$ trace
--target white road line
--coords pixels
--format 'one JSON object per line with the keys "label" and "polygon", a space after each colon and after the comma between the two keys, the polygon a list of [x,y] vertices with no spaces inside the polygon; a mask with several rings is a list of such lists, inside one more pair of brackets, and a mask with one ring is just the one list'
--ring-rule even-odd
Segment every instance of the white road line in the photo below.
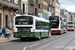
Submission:
{"label": "white road line", "polygon": [[37,43],[30,46],[31,47],[35,46],[41,43]]}
{"label": "white road line", "polygon": [[52,38],[50,39],[54,39],[56,38]]}
{"label": "white road line", "polygon": [[62,37],[49,43],[43,46],[36,49],[37,50],[41,50],[47,46],[48,46],[58,41],[71,35],[73,34],[69,34],[69,35]]}
{"label": "white road line", "polygon": [[71,50],[75,49],[75,45],[74,47],[71,47],[70,50]]}
{"label": "white road line", "polygon": [[50,41],[48,40],[44,40],[46,41],[42,41],[45,42]]}
{"label": "white road line", "polygon": [[27,46],[26,48],[25,46],[23,50],[26,50]]}

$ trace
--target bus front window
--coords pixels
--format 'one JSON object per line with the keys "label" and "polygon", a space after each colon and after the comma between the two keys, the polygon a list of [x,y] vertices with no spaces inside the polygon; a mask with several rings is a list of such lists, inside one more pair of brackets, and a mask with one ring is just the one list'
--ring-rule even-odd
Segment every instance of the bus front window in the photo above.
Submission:
{"label": "bus front window", "polygon": [[51,23],[51,28],[58,28],[59,26],[59,16],[51,16],[50,18],[49,16]]}

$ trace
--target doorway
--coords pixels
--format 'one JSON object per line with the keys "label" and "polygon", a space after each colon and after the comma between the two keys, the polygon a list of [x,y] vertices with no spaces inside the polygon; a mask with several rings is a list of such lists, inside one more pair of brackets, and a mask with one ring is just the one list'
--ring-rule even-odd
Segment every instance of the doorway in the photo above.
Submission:
{"label": "doorway", "polygon": [[5,19],[6,27],[8,27],[8,15],[6,15]]}
{"label": "doorway", "polygon": [[1,12],[0,14],[0,29],[1,27]]}

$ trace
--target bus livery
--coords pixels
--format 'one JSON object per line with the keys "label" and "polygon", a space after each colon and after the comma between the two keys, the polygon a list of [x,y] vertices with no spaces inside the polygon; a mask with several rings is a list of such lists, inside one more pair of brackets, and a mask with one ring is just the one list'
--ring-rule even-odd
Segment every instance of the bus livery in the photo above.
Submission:
{"label": "bus livery", "polygon": [[63,22],[61,17],[59,16],[50,16],[49,19],[51,22],[51,34],[60,34],[64,33],[63,28]]}
{"label": "bus livery", "polygon": [[22,40],[22,39],[27,38],[36,38],[40,39],[44,37],[48,37],[51,36],[49,24],[50,23],[48,19],[47,21],[46,19],[35,16],[31,15],[17,15],[15,16],[14,27],[15,30],[14,37],[19,38]]}

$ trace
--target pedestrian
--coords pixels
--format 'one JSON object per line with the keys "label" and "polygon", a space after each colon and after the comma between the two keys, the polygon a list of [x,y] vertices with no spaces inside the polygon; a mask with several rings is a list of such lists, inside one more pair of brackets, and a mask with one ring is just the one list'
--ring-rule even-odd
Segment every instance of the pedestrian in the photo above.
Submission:
{"label": "pedestrian", "polygon": [[13,31],[11,27],[10,30],[10,38],[12,38]]}
{"label": "pedestrian", "polygon": [[9,39],[10,33],[9,27],[7,27],[6,30],[6,35],[7,39]]}
{"label": "pedestrian", "polygon": [[0,27],[0,38],[2,34],[2,29]]}
{"label": "pedestrian", "polygon": [[2,31],[3,37],[5,37],[5,28],[3,28]]}

